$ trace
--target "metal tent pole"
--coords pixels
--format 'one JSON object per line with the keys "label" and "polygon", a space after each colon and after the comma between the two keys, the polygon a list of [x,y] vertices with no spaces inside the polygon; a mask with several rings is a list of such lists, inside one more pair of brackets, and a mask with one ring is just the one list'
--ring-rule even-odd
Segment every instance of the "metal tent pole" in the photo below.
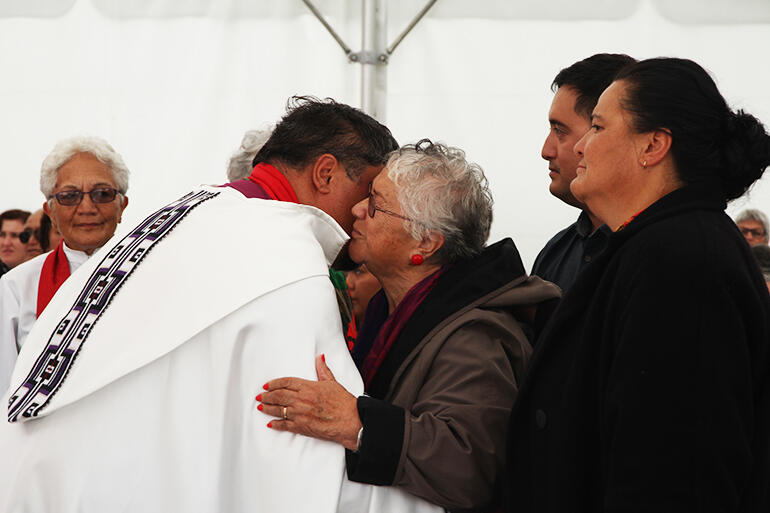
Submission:
{"label": "metal tent pole", "polygon": [[370,115],[383,122],[386,110],[387,76],[387,65],[390,57],[397,47],[407,35],[438,0],[429,0],[423,8],[390,46],[386,46],[387,27],[386,0],[362,0],[362,51],[354,53],[324,18],[310,0],[302,0],[340,46],[350,62],[362,64],[361,87],[361,108]]}
{"label": "metal tent pole", "polygon": [[361,53],[364,58],[358,61],[362,64],[361,73],[361,105],[363,110],[379,121],[385,123],[387,90],[386,26],[387,21],[385,0],[362,0],[362,49]]}

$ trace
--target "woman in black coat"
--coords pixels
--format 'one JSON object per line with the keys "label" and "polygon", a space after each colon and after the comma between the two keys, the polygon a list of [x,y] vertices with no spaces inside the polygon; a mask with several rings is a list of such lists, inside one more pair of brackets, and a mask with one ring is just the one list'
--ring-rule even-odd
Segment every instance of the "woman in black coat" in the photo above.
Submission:
{"label": "woman in black coat", "polygon": [[513,512],[770,512],[770,296],[744,238],[724,212],[726,202],[742,195],[770,163],[770,138],[757,119],[740,111],[732,113],[706,71],[690,60],[663,58],[638,62],[623,70],[599,100],[592,117],[592,128],[574,148],[581,160],[571,191],[614,230],[604,253],[585,269],[563,300],[537,347],[511,417],[507,457],[506,510]]}

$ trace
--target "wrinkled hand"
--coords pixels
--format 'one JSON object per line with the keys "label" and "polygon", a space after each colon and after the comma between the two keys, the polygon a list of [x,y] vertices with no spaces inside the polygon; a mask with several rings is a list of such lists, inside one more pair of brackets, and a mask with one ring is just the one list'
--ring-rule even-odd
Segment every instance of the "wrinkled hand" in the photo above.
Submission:
{"label": "wrinkled hand", "polygon": [[[322,356],[316,357],[316,368],[318,381],[312,381],[291,377],[280,378],[269,381],[264,387],[266,391],[256,397],[259,411],[279,418],[268,423],[268,427],[281,431],[288,431],[324,440],[336,442],[352,450],[357,449],[357,436],[362,425],[358,415],[356,398],[337,382]],[[287,420],[283,419],[283,407],[286,407]]]}

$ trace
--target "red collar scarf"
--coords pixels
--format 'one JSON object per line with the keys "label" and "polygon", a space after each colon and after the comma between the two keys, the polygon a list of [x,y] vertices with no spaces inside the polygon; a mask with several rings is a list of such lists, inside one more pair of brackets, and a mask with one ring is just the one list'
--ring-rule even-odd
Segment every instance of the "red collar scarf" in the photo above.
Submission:
{"label": "red collar scarf", "polygon": [[248,180],[260,186],[268,195],[271,199],[290,202],[300,203],[292,187],[284,175],[279,172],[274,166],[266,163],[259,163],[254,168],[250,176],[247,177]]}
{"label": "red collar scarf", "polygon": [[402,330],[415,311],[435,285],[447,267],[443,267],[427,277],[411,288],[381,326],[377,335],[361,366],[361,372],[364,382],[366,391],[368,391],[374,376],[393,345],[397,341]]}
{"label": "red collar scarf", "polygon": [[37,305],[36,317],[39,317],[63,282],[70,276],[70,266],[63,248],[64,241],[61,241],[55,250],[48,254],[44,262],[41,273],[38,286]]}

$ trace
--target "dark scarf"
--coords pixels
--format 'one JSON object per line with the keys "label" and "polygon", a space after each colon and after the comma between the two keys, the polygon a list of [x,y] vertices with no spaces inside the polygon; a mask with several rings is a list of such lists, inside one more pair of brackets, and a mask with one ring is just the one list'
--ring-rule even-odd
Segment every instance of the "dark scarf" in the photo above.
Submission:
{"label": "dark scarf", "polygon": [[402,329],[445,271],[447,267],[442,267],[411,288],[389,316],[388,307],[384,291],[380,290],[372,299],[367,309],[363,328],[359,334],[353,352],[353,357],[362,375],[367,393],[374,377],[389,351],[400,335]]}

